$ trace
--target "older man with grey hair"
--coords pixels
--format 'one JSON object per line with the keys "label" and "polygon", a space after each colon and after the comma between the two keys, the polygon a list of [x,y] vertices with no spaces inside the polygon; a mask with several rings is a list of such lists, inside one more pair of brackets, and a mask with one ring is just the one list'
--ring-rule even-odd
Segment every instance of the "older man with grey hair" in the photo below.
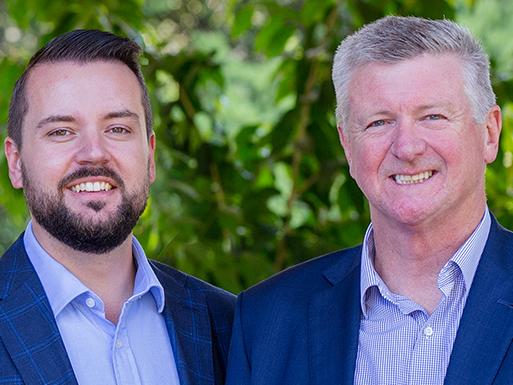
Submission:
{"label": "older man with grey hair", "polygon": [[242,293],[238,301],[228,369],[228,385],[431,384],[513,384],[513,234],[500,226],[487,209],[484,170],[496,158],[502,119],[490,83],[488,56],[467,30],[449,20],[430,20],[412,17],[386,17],[366,26],[343,41],[335,55],[333,77],[336,92],[338,132],[352,175],[369,202],[371,221],[362,244],[354,248],[335,252],[293,267]]}

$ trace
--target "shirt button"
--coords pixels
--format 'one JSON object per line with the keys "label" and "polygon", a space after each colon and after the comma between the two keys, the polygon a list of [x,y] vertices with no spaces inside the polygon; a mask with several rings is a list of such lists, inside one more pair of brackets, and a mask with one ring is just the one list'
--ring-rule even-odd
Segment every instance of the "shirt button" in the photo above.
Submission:
{"label": "shirt button", "polygon": [[123,347],[123,342],[121,340],[117,340],[116,343],[116,348],[119,349]]}
{"label": "shirt button", "polygon": [[95,305],[95,300],[93,298],[89,297],[88,297],[85,302],[86,304],[89,308],[93,308]]}
{"label": "shirt button", "polygon": [[431,337],[434,333],[433,329],[429,326],[427,326],[423,331],[424,335],[427,337]]}

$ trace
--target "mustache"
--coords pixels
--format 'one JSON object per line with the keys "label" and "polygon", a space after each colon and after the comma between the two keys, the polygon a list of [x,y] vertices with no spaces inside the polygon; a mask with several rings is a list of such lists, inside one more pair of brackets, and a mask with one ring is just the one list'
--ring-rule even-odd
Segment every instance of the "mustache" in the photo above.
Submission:
{"label": "mustache", "polygon": [[76,170],[72,172],[63,178],[59,183],[59,190],[62,190],[65,186],[78,179],[88,177],[92,177],[103,176],[112,179],[116,184],[118,188],[124,189],[124,183],[121,177],[115,171],[107,167],[103,166],[101,167],[84,167]]}

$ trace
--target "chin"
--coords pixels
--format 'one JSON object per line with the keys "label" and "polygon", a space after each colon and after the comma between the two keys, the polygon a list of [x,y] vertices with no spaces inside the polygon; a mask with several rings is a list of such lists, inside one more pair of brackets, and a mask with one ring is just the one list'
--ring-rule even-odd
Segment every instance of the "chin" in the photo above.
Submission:
{"label": "chin", "polygon": [[99,210],[101,211],[88,210],[88,212],[76,212],[75,214],[77,218],[84,223],[93,224],[100,224],[108,222],[111,220],[115,213],[116,212],[109,212],[105,209]]}
{"label": "chin", "polygon": [[[397,206],[387,209],[384,215],[394,222],[400,225],[410,226],[414,227],[422,224],[426,222],[431,217],[435,214],[432,209],[432,207],[427,207],[424,205],[414,205],[408,204],[406,205]],[[377,215],[383,215],[382,213]]]}

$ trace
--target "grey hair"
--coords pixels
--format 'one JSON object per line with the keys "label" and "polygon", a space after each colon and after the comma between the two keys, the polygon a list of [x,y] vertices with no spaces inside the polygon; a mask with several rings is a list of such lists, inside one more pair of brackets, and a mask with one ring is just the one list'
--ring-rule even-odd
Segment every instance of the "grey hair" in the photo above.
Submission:
{"label": "grey hair", "polygon": [[365,26],[358,31],[344,39],[336,51],[332,72],[332,76],[336,94],[337,106],[336,112],[337,124],[345,129],[348,117],[349,105],[348,85],[355,70],[363,65],[374,63],[395,63],[420,56],[424,54],[454,54],[463,62],[464,90],[471,104],[475,122],[484,123],[488,110],[495,105],[495,95],[491,86],[489,68],[489,58],[479,43],[467,29],[449,20],[433,20],[415,17],[388,16]]}

